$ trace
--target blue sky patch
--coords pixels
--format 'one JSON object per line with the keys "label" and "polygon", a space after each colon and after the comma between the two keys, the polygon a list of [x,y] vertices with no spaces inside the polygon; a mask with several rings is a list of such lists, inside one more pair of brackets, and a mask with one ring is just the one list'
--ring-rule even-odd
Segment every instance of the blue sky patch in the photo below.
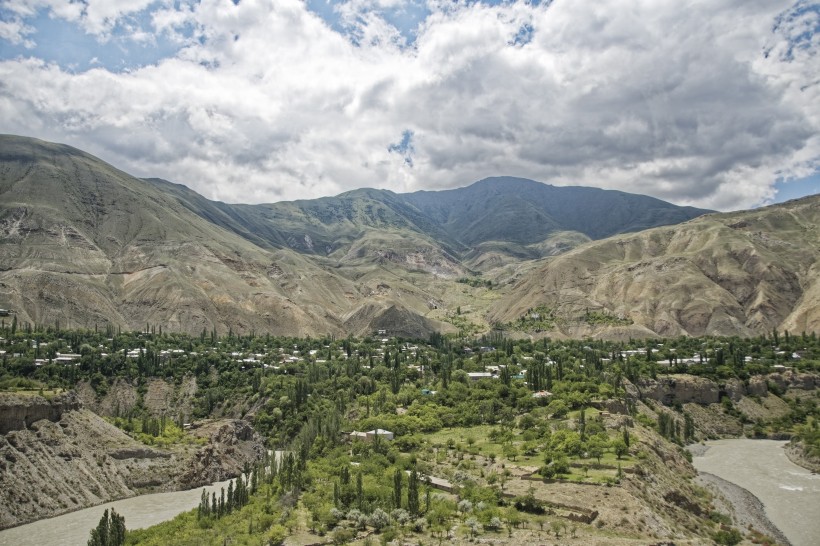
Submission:
{"label": "blue sky patch", "polygon": [[[87,33],[78,24],[50,16],[48,9],[41,9],[34,18],[25,21],[35,31],[27,37],[35,46],[30,48],[23,43],[15,44],[0,38],[0,59],[20,57],[34,57],[57,64],[63,69],[74,72],[80,72],[97,67],[103,67],[114,72],[130,70],[157,63],[163,59],[174,56],[182,47],[180,43],[170,40],[167,36],[154,34],[151,27],[150,8],[117,22],[108,37],[100,37]],[[140,42],[134,39],[131,33],[136,29],[146,32],[149,39]],[[0,19],[8,20],[9,15],[0,9]],[[190,35],[191,29],[186,33],[183,28],[183,34]]]}
{"label": "blue sky patch", "polygon": [[388,151],[392,153],[397,153],[403,156],[406,164],[411,167],[413,166],[413,156],[414,152],[413,139],[414,133],[409,130],[405,130],[402,134],[400,142],[388,145]]}

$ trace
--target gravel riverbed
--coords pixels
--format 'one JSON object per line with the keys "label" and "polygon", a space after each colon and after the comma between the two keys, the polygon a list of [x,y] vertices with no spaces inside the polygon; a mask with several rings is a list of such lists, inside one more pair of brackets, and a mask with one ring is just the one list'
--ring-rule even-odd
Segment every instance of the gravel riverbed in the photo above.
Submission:
{"label": "gravel riverbed", "polygon": [[780,544],[786,546],[792,546],[785,536],[767,517],[764,506],[760,500],[747,490],[737,485],[710,473],[700,472],[695,481],[699,485],[707,488],[716,493],[716,506],[720,511],[731,515],[736,527],[746,530],[750,527],[774,539]]}

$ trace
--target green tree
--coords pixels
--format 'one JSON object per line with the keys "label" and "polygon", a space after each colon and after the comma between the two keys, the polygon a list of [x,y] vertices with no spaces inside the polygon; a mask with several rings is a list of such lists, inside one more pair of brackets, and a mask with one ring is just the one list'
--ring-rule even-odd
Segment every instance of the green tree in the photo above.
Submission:
{"label": "green tree", "polygon": [[503,451],[504,457],[511,461],[515,461],[516,457],[519,455],[519,451],[517,447],[512,444],[508,444],[503,447]]}
{"label": "green tree", "polygon": [[125,542],[126,530],[124,517],[120,515],[112,508],[110,512],[106,509],[96,528],[92,529],[90,538],[88,542],[88,546],[122,546]]}
{"label": "green tree", "polygon": [[628,447],[626,443],[621,439],[614,439],[612,442],[612,447],[614,452],[616,456],[619,460],[628,453]]}
{"label": "green tree", "polygon": [[577,422],[577,428],[580,438],[582,442],[586,439],[586,427],[585,408],[581,408]]}
{"label": "green tree", "polygon": [[600,465],[600,461],[603,456],[605,447],[606,447],[606,442],[596,436],[596,437],[591,438],[588,444],[588,452],[591,457],[595,458],[598,464]]}
{"label": "green tree", "polygon": [[356,482],[356,490],[357,506],[360,511],[363,506],[364,497],[362,479],[362,473],[361,471],[357,473]]}
{"label": "green tree", "polygon": [[408,491],[408,510],[413,516],[417,516],[420,512],[419,501],[419,482],[418,473],[414,467],[409,476]]}
{"label": "green tree", "polygon": [[403,479],[402,475],[403,473],[401,469],[397,468],[394,473],[393,501],[394,507],[397,508],[402,508],[402,483]]}

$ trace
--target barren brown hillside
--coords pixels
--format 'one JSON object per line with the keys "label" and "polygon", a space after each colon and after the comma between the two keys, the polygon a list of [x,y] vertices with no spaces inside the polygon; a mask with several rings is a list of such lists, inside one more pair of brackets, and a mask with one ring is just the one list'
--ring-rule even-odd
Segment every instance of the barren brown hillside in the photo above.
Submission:
{"label": "barren brown hillside", "polygon": [[784,204],[746,212],[708,215],[676,226],[658,228],[590,243],[544,262],[516,284],[490,311],[489,320],[498,323],[513,323],[537,308],[555,313],[553,333],[572,335],[634,336],[640,337],[652,334],[664,336],[713,334],[718,335],[749,335],[777,330],[820,331],[820,272],[818,265],[820,234],[820,196],[812,196]]}

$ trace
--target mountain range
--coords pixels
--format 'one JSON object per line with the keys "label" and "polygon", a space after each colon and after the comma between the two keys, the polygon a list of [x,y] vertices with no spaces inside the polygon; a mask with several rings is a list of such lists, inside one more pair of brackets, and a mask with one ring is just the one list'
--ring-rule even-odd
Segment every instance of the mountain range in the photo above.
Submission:
{"label": "mountain range", "polygon": [[209,200],[185,186],[158,179],[139,179],[71,146],[7,135],[0,137],[0,308],[12,309],[19,322],[80,328],[112,324],[128,329],[159,327],[174,331],[267,332],[282,335],[365,335],[381,330],[407,337],[425,337],[432,331],[475,333],[494,327],[525,335],[645,336],[714,333],[748,335],[777,328],[819,330],[817,274],[817,197],[743,213],[719,214],[628,193],[583,187],[558,187],[518,178],[488,178],[465,188],[398,194],[387,190],[362,189],[320,199],[256,205],[228,204]]}

